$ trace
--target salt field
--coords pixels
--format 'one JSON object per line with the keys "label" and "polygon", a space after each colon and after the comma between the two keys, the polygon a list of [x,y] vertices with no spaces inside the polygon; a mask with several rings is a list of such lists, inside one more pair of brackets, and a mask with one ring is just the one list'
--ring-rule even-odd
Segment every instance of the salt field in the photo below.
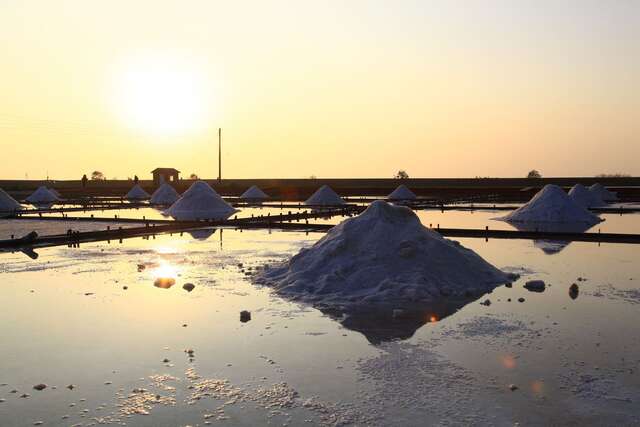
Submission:
{"label": "salt field", "polygon": [[[19,252],[0,254],[2,301],[10,302],[0,314],[3,330],[0,418],[3,426],[121,424],[147,426],[202,425],[420,425],[429,424],[462,425],[634,424],[638,422],[640,332],[630,326],[638,321],[640,270],[636,245],[573,242],[550,255],[528,240],[459,239],[460,243],[503,271],[521,276],[511,284],[465,302],[422,304],[419,308],[399,305],[392,311],[366,310],[345,315],[338,310],[319,309],[255,283],[255,273],[265,265],[276,265],[322,238],[322,233],[222,229],[125,240],[84,244],[77,248],[62,247],[37,249],[36,261]],[[446,227],[511,227],[508,223],[494,220],[500,211],[416,211],[423,224]],[[3,237],[21,227],[104,227],[104,224],[27,220],[2,220],[0,230]],[[611,231],[640,232],[640,215],[604,214],[597,227]],[[534,279],[546,282],[545,292],[531,292],[523,286]],[[237,215],[274,213],[278,208],[254,208]],[[124,211],[123,217],[147,215],[151,208]],[[250,321],[240,322],[240,311],[249,311]],[[568,291],[575,282],[578,293]]]}

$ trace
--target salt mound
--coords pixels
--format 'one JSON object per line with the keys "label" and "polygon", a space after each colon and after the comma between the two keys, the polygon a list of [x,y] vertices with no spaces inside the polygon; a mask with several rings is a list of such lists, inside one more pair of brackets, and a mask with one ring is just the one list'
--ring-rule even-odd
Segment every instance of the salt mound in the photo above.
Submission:
{"label": "salt mound", "polygon": [[590,224],[594,224],[600,221],[598,217],[579,205],[558,186],[549,184],[536,194],[529,202],[500,219],[510,222],[538,223],[564,223],[581,222]]}
{"label": "salt mound", "polygon": [[256,276],[256,282],[274,287],[278,293],[325,307],[352,305],[383,305],[401,302],[405,303],[433,301],[444,297],[461,298],[481,295],[499,285],[513,280],[513,276],[502,272],[485,261],[474,252],[424,227],[412,209],[375,200],[361,215],[347,219],[331,229],[327,234],[310,248],[303,249],[286,264],[264,270]]}
{"label": "salt mound", "polygon": [[616,193],[610,191],[600,184],[597,183],[588,188],[590,192],[596,194],[599,198],[605,202],[614,202],[618,200]]}
{"label": "salt mound", "polygon": [[394,191],[387,196],[387,200],[412,200],[416,199],[416,195],[403,184],[397,187]]}
{"label": "salt mound", "polygon": [[0,187],[0,215],[5,214],[12,213],[22,209],[22,205],[14,199],[2,189]]}
{"label": "salt mound", "polygon": [[126,195],[125,198],[129,200],[142,200],[149,199],[149,195],[139,184],[135,184],[129,191]]}
{"label": "salt mound", "polygon": [[153,204],[162,205],[170,205],[179,199],[180,195],[173,187],[166,183],[163,183],[151,196],[150,202]]}
{"label": "salt mound", "polygon": [[182,196],[165,211],[169,215],[179,220],[187,220],[210,219],[217,220],[226,219],[237,211],[233,207],[223,200],[219,194],[204,181],[196,181]]}
{"label": "salt mound", "polygon": [[29,196],[25,199],[30,203],[35,204],[47,204],[52,203],[59,200],[57,196],[47,189],[45,186],[41,186]]}
{"label": "salt mound", "polygon": [[327,185],[323,185],[310,197],[304,202],[306,205],[319,206],[329,206],[344,205],[345,203],[343,199],[330,187]]}
{"label": "salt mound", "polygon": [[253,185],[243,193],[240,197],[240,199],[244,200],[257,201],[264,200],[270,197],[265,193],[257,186]]}
{"label": "salt mound", "polygon": [[592,207],[602,206],[606,204],[597,193],[591,192],[581,184],[575,184],[569,192],[569,196],[580,205],[587,208]]}

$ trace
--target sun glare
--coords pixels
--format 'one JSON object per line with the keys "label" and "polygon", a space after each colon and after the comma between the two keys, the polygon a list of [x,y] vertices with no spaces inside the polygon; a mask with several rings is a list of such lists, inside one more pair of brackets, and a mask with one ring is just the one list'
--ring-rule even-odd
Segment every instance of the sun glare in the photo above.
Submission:
{"label": "sun glare", "polygon": [[123,63],[116,72],[115,84],[112,92],[115,110],[126,125],[142,132],[165,135],[189,132],[203,128],[212,114],[212,97],[203,72],[189,62],[171,58],[144,57]]}

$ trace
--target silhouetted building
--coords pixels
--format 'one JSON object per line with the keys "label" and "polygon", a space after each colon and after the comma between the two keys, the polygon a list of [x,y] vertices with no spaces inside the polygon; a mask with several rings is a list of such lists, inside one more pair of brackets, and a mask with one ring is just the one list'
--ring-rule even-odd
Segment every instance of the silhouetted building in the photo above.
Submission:
{"label": "silhouetted building", "polygon": [[156,168],[151,172],[153,176],[153,180],[155,185],[159,185],[164,182],[169,183],[178,181],[180,172],[176,169],[172,168]]}

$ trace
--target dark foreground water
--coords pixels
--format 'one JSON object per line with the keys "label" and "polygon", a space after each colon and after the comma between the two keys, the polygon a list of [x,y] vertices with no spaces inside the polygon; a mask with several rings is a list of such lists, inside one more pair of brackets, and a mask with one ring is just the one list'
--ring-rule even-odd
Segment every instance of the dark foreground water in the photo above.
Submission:
{"label": "dark foreground water", "polygon": [[[631,245],[466,239],[459,240],[498,267],[522,274],[521,280],[461,307],[424,307],[424,312],[400,319],[381,312],[345,319],[279,298],[268,289],[254,287],[249,279],[256,266],[283,260],[320,238],[321,234],[256,231],[213,231],[126,241],[38,250],[37,261],[19,253],[0,254],[0,426],[111,424],[141,426],[232,425],[514,425],[631,425],[640,421],[640,247]],[[419,213],[424,223],[452,227],[509,227],[492,219],[500,212],[426,212]],[[599,227],[607,231],[638,232],[640,215],[610,216]],[[7,220],[0,222],[1,235],[38,226]],[[542,294],[525,290],[524,282],[540,278],[550,285]],[[240,310],[251,311],[251,321],[240,323]],[[578,295],[568,293],[573,282],[579,286]],[[191,293],[182,288],[185,282],[196,285]],[[32,387],[41,383],[48,386],[40,392]],[[41,226],[68,228],[66,224]]]}

